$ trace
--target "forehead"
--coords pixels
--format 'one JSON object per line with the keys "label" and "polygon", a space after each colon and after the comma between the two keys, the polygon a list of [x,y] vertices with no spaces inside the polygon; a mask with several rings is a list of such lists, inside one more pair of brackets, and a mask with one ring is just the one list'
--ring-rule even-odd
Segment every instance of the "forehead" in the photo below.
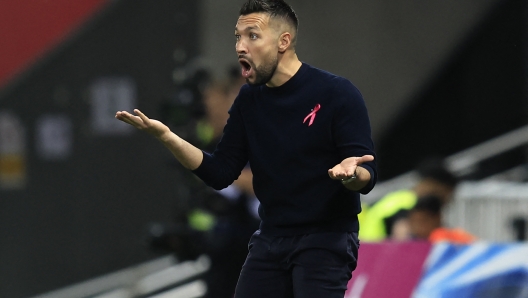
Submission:
{"label": "forehead", "polygon": [[246,15],[241,15],[238,19],[235,29],[237,31],[242,31],[250,29],[257,29],[264,30],[269,28],[270,15],[266,13],[253,13]]}
{"label": "forehead", "polygon": [[422,221],[427,221],[435,219],[437,215],[436,215],[431,212],[426,210],[422,210],[418,209],[419,210],[412,210],[409,214],[409,219],[413,220]]}

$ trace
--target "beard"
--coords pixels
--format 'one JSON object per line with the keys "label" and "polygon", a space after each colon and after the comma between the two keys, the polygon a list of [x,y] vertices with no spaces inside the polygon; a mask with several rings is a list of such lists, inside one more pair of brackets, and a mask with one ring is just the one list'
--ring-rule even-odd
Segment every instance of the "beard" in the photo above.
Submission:
{"label": "beard", "polygon": [[258,67],[254,68],[255,75],[255,79],[253,83],[250,82],[247,78],[246,81],[249,85],[259,86],[257,85],[263,85],[269,82],[273,76],[278,66],[278,57],[276,56],[274,57],[270,57],[266,63],[264,63]]}

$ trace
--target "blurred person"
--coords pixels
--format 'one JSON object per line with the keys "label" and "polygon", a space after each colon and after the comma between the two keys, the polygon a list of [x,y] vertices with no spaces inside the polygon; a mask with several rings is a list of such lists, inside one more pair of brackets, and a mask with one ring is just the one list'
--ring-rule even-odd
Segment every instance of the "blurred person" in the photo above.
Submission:
{"label": "blurred person", "polygon": [[[252,174],[250,168],[245,167],[235,182],[222,190],[215,190],[205,185],[191,173],[184,175],[185,183],[189,190],[190,197],[184,209],[176,210],[175,223],[151,225],[151,231],[149,240],[151,248],[166,252],[174,252],[180,261],[194,259],[204,254],[210,257],[211,265],[204,277],[207,284],[207,297],[224,298],[232,298],[239,274],[247,253],[247,242],[259,225],[258,210],[258,201],[255,196],[252,186]],[[190,143],[211,153],[222,136],[222,131],[227,122],[229,116],[228,111],[234,100],[238,91],[244,83],[237,68],[237,72],[229,71],[228,79],[216,80],[210,78],[200,81],[199,102],[193,109],[201,111],[195,114],[199,118],[190,120],[191,125],[187,125],[191,131],[187,133]]]}
{"label": "blurred person", "polygon": [[[416,204],[418,197],[422,197],[432,195],[439,197],[443,205],[448,204],[452,198],[457,184],[457,180],[455,176],[446,169],[441,159],[431,158],[423,161],[418,165],[417,169],[420,179],[412,189],[404,189],[389,193],[376,202],[372,206],[363,209],[363,214],[360,214],[361,224],[360,240],[372,242],[391,238],[394,230],[394,225],[398,220],[406,215],[405,211],[409,210]],[[405,227],[400,225],[398,232],[402,232]]]}
{"label": "blurred person", "polygon": [[[242,171],[238,179],[226,188],[216,191],[216,196],[209,195],[209,203],[204,206],[197,206],[189,216],[190,225],[197,230],[203,230],[209,234],[205,251],[211,260],[211,267],[206,274],[205,279],[207,283],[207,297],[216,298],[232,298],[241,268],[247,254],[247,243],[251,235],[259,227],[258,206],[258,201],[254,193],[252,183],[252,173],[250,167],[246,166]],[[236,94],[245,81],[240,79],[241,75],[237,70],[237,73],[230,72],[227,82],[214,82],[205,89],[203,99],[205,116],[197,122],[196,133],[199,146],[208,152],[213,152],[221,137],[223,129],[229,117],[228,111],[234,101]],[[205,219],[212,224],[207,227],[202,225]]]}
{"label": "blurred person", "polygon": [[400,210],[394,217],[391,234],[388,236],[387,240],[396,241],[406,241],[411,240],[411,233],[409,221],[409,210]]}
{"label": "blurred person", "polygon": [[442,221],[442,213],[443,203],[441,198],[437,196],[428,196],[424,197],[420,197],[413,208],[408,213],[408,221],[410,236],[411,239],[420,240],[427,240],[433,243],[446,241],[451,243],[460,244],[468,244],[475,241],[476,237],[460,228],[448,228],[443,226]]}
{"label": "blurred person", "polygon": [[235,29],[236,50],[246,83],[241,89],[230,111],[230,116],[220,141],[212,154],[203,151],[183,140],[162,123],[146,116],[136,108],[133,115],[125,111],[117,111],[116,118],[153,135],[168,148],[179,162],[215,189],[225,188],[236,180],[249,160],[253,174],[254,191],[260,201],[259,214],[261,219],[260,228],[253,234],[248,245],[249,253],[241,271],[235,294],[236,298],[264,298],[309,297],[342,298],[357,262],[359,242],[357,236],[359,228],[357,214],[361,211],[359,193],[367,194],[374,186],[377,176],[370,125],[365,104],[357,88],[348,80],[318,69],[300,61],[295,52],[298,21],[295,12],[282,0],[249,0],[242,6]]}

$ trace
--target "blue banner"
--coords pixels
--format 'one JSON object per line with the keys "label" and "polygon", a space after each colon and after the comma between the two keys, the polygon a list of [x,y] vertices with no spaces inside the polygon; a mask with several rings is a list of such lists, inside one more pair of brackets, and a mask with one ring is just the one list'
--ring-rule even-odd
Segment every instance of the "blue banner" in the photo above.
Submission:
{"label": "blue banner", "polygon": [[522,298],[528,298],[528,244],[501,244],[477,243],[470,245],[456,245],[444,243],[435,245],[425,263],[424,274],[413,294],[412,298],[450,298],[455,297],[459,298],[468,297],[489,298],[493,297]]}

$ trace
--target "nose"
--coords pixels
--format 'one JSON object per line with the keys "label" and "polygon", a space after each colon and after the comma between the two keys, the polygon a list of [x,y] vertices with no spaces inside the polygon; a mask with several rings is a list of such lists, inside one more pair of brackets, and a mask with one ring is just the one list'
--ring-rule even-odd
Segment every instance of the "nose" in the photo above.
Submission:
{"label": "nose", "polygon": [[245,44],[242,40],[238,40],[240,41],[237,41],[235,46],[237,54],[240,55],[247,54],[247,48]]}

